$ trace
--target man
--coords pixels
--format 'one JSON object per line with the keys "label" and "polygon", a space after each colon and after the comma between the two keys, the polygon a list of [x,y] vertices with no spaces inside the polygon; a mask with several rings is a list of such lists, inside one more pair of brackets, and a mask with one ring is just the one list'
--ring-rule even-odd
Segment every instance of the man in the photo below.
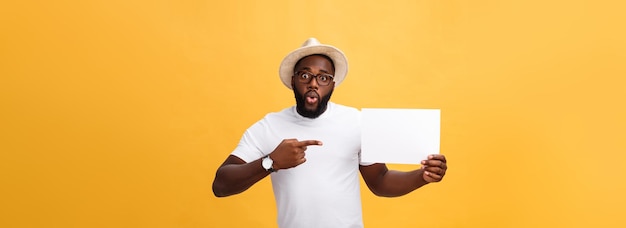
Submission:
{"label": "man", "polygon": [[360,161],[360,113],[357,109],[329,102],[333,91],[346,77],[348,64],[345,56],[338,48],[321,44],[314,38],[310,38],[299,48],[290,53],[283,59],[279,71],[280,77],[285,86],[294,91],[296,105],[276,113],[271,113],[247,129],[236,148],[218,169],[213,184],[214,195],[221,197],[241,193],[270,174],[278,212],[278,227],[363,227],[358,172],[359,171],[370,190],[378,196],[393,197],[403,195],[429,183],[441,181],[447,169],[445,156],[441,155],[430,155],[427,160],[422,161],[422,168],[413,171],[405,172],[388,170],[384,163],[364,163]]}

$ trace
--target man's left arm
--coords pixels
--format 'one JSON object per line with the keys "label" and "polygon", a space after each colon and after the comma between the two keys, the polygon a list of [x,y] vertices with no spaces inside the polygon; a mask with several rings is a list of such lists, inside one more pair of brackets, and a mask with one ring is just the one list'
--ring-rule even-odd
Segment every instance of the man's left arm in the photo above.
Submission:
{"label": "man's left arm", "polygon": [[431,182],[440,182],[445,175],[447,168],[445,155],[435,154],[433,155],[429,155],[427,160],[422,161],[422,168],[416,170],[405,172],[392,170],[388,170],[386,164],[382,163],[378,163],[367,166],[360,166],[360,172],[369,189],[377,196],[394,197],[404,195]]}

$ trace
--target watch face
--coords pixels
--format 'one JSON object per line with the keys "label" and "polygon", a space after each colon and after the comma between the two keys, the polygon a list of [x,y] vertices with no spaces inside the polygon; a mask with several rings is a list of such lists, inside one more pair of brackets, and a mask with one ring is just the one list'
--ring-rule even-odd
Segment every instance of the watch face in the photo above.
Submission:
{"label": "watch face", "polygon": [[273,161],[268,157],[267,157],[262,160],[262,165],[264,169],[269,170],[271,168]]}

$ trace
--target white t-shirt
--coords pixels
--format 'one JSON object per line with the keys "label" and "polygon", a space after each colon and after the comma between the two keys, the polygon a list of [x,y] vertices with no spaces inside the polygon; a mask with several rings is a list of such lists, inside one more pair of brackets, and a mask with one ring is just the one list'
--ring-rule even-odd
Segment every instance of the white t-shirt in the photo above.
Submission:
{"label": "white t-shirt", "polygon": [[351,227],[363,227],[360,195],[359,172],[361,141],[360,143],[360,113],[357,109],[329,102],[326,111],[317,118],[313,119],[303,117],[298,114],[295,106],[283,110],[277,113],[270,113],[249,128],[242,137],[237,147],[231,154],[247,162],[253,161],[265,156],[273,151],[283,139],[295,138],[299,140],[319,140],[323,142],[323,146],[308,146],[306,153],[306,162],[293,168],[280,170],[271,174],[271,179],[278,210],[278,225],[283,228],[330,227],[334,228]]}

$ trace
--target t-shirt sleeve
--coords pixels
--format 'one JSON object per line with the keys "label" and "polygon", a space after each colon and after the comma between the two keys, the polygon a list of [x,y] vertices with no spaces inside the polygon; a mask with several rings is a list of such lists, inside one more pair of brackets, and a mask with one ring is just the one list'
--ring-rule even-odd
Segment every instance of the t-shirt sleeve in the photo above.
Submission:
{"label": "t-shirt sleeve", "polygon": [[[357,128],[356,132],[358,135],[359,142],[360,142],[361,136],[361,112],[357,110],[355,110],[356,114],[357,126]],[[361,159],[361,146],[359,143],[359,150],[358,155],[359,165],[364,166],[368,166],[376,163],[372,162],[362,162]]]}
{"label": "t-shirt sleeve", "polygon": [[363,166],[367,166],[375,164],[374,162],[362,162],[361,159],[361,151],[359,151],[358,156],[359,161],[359,165]]}
{"label": "t-shirt sleeve", "polygon": [[243,160],[247,163],[254,161],[266,155],[262,150],[262,145],[259,144],[259,142],[263,142],[262,136],[263,128],[263,124],[260,123],[262,122],[258,122],[246,130],[239,142],[237,146],[231,154]]}

